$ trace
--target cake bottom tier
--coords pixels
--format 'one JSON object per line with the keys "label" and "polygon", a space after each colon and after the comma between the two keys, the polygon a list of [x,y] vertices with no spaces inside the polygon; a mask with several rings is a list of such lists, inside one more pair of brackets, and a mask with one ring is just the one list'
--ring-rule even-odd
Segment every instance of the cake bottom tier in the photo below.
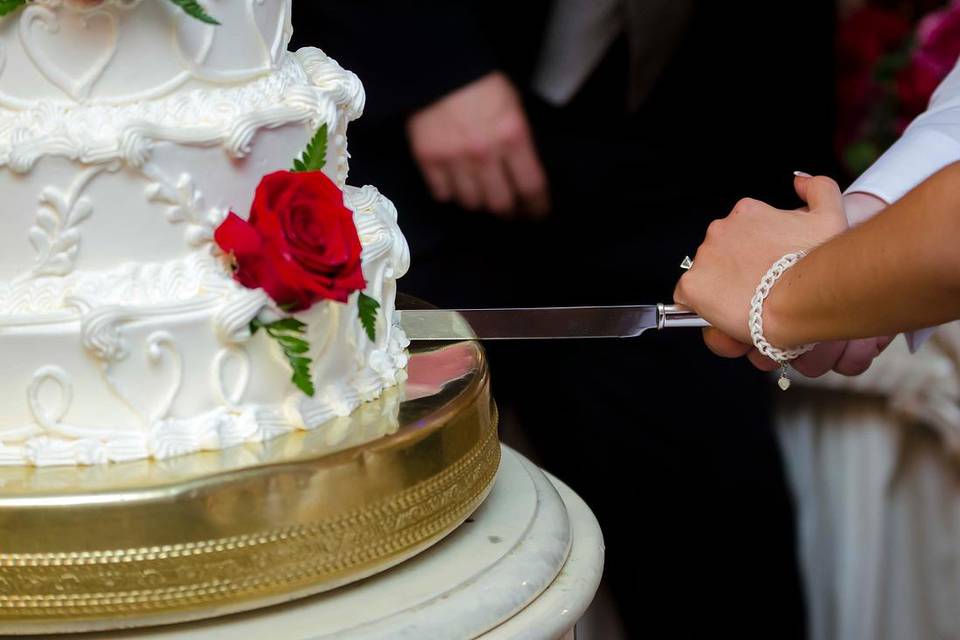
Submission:
{"label": "cake bottom tier", "polygon": [[475,344],[461,344],[411,355],[408,381],[345,418],[335,419],[312,431],[292,433],[264,443],[158,461],[139,461],[107,466],[33,469],[0,467],[0,635],[92,631],[194,620],[257,608],[332,589],[382,571],[426,549],[460,525],[481,504],[493,484],[500,462],[496,412],[482,351]]}
{"label": "cake bottom tier", "polygon": [[[216,298],[155,309],[106,308],[78,318],[5,327],[0,333],[0,375],[5,382],[0,388],[0,465],[88,465],[148,458],[163,459],[198,451],[221,449],[239,444],[261,442],[291,431],[312,429],[336,417],[344,416],[404,379],[407,341],[401,330],[388,323],[393,304],[386,304],[377,342],[371,344],[356,319],[356,299],[345,305],[325,302],[299,317],[307,323],[316,393],[308,399],[291,383],[291,369],[278,345],[263,332],[240,341],[221,335],[232,309]],[[235,311],[244,314],[242,296]],[[393,291],[382,293],[389,303]]]}

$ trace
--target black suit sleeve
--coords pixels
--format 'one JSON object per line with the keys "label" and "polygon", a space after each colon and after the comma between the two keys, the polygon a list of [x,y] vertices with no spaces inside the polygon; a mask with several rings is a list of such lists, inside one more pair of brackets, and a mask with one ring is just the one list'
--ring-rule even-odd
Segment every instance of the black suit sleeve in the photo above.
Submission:
{"label": "black suit sleeve", "polygon": [[475,0],[415,0],[411,3],[392,0],[314,0],[309,5],[305,2],[297,3],[294,16],[295,46],[317,46],[361,77],[368,94],[368,106],[365,118],[368,122],[406,115],[479,78],[497,68],[496,57],[484,29]]}

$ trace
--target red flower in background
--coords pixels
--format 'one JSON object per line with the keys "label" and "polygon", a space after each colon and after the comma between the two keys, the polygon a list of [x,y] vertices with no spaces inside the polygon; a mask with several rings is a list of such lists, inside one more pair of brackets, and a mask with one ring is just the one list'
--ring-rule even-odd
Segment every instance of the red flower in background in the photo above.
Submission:
{"label": "red flower in background", "polygon": [[865,6],[853,12],[839,27],[840,55],[845,64],[854,68],[858,71],[870,73],[880,58],[901,45],[912,29],[910,21],[899,12],[872,6]]}
{"label": "red flower in background", "polygon": [[919,22],[910,19],[929,10],[930,2],[899,2],[894,9],[868,5],[854,12],[840,25],[838,53],[839,62],[838,85],[839,109],[837,143],[844,161],[851,175],[859,175],[896,141],[910,122],[925,110],[933,93],[955,65],[960,54],[960,2],[955,1],[949,7],[928,14]]}
{"label": "red flower in background", "polygon": [[886,56],[902,48],[912,30],[911,22],[899,12],[872,6],[864,6],[853,13],[840,25],[838,33],[838,49],[839,71],[838,75],[839,127],[839,147],[844,148],[861,135],[864,121],[872,107],[882,96],[882,88],[876,84],[876,69],[881,60]]}
{"label": "red flower in background", "polygon": [[243,285],[251,289],[261,288],[287,312],[304,311],[323,299],[346,303],[350,294],[366,287],[361,265],[361,245],[351,211],[344,206],[342,192],[326,175],[318,171],[297,173],[282,171],[265,176],[258,187],[248,222],[232,212],[215,233],[215,241],[222,250],[232,254],[236,264],[235,279]]}
{"label": "red flower in background", "polygon": [[911,119],[925,110],[932,95],[938,86],[955,66],[960,55],[960,4],[955,3],[947,8],[933,13],[924,18],[918,25],[915,47],[909,65],[897,75],[897,92],[904,109],[904,116]]}

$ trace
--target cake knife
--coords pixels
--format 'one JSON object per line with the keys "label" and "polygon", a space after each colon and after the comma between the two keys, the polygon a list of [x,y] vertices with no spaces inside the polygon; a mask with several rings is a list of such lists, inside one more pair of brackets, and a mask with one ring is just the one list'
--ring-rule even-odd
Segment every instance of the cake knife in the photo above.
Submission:
{"label": "cake knife", "polygon": [[681,306],[660,304],[641,306],[479,309],[461,310],[440,310],[432,309],[399,311],[401,326],[412,341],[510,340],[580,339],[603,338],[635,338],[652,329],[691,327],[708,327],[708,323],[692,312]]}

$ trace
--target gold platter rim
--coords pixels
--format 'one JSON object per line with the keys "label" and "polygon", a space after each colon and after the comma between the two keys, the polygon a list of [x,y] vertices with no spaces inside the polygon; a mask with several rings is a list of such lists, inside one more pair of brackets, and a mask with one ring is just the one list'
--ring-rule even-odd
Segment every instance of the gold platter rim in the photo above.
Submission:
{"label": "gold platter rim", "polygon": [[[98,631],[188,621],[246,611],[320,593],[389,569],[438,542],[465,521],[490,493],[500,461],[496,408],[491,397],[489,374],[482,349],[470,342],[413,353],[411,360],[456,354],[469,357],[472,366],[465,376],[446,382],[439,393],[400,404],[400,426],[393,434],[319,457],[274,446],[286,454],[250,465],[151,480],[146,489],[131,487],[111,490],[106,483],[93,493],[73,489],[24,491],[19,495],[0,494],[0,635]],[[102,534],[111,522],[123,522],[123,509],[153,504],[155,514],[167,514],[191,533],[179,541],[147,535],[142,544],[107,544]],[[42,537],[43,520],[67,530],[74,520],[100,531],[85,538],[83,532],[72,532],[78,540],[44,548],[41,540],[13,544],[8,525],[14,512],[31,532]],[[254,507],[273,509],[282,522],[246,522],[234,518]],[[311,522],[316,536],[299,538],[290,532]],[[264,574],[281,576],[274,583],[253,585],[252,576]],[[316,504],[318,497],[341,502],[325,511]],[[107,512],[107,524],[97,524],[92,514]],[[390,402],[389,396],[381,406],[369,406],[374,413]],[[219,581],[221,592],[204,586]],[[249,536],[258,535],[262,544],[251,544]],[[304,564],[313,567],[312,572],[295,570]],[[224,501],[233,505],[218,515]],[[189,565],[204,562],[202,571]],[[211,580],[198,581],[200,573]]]}

